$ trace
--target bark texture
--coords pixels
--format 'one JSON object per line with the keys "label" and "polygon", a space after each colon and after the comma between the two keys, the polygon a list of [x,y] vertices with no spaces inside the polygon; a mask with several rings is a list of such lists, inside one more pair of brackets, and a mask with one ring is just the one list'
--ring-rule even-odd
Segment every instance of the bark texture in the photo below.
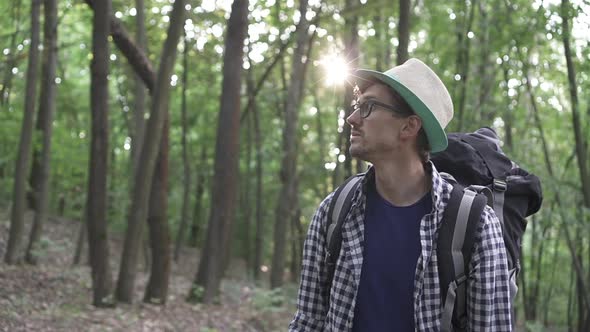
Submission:
{"label": "bark texture", "polygon": [[135,177],[132,194],[132,201],[129,214],[127,229],[125,233],[125,240],[117,284],[116,295],[117,300],[128,303],[132,302],[138,256],[142,237],[143,227],[148,214],[148,202],[151,191],[152,181],[155,171],[156,160],[160,149],[160,143],[162,136],[162,131],[167,113],[170,90],[170,79],[177,52],[177,48],[184,22],[184,0],[175,0],[170,17],[170,23],[162,52],[157,78],[156,88],[153,93],[153,99],[139,160],[139,165]]}
{"label": "bark texture", "polygon": [[14,181],[10,228],[10,232],[4,259],[7,264],[14,264],[18,261],[18,256],[20,252],[24,225],[24,216],[26,200],[26,178],[29,171],[33,129],[38,71],[39,53],[38,49],[40,37],[40,12],[41,0],[32,0],[30,17],[31,21],[31,41],[29,51],[28,65],[27,69],[24,106],[24,113],[20,136],[18,154],[14,172]]}
{"label": "bark texture", "polygon": [[240,94],[242,77],[243,45],[247,30],[248,0],[235,0],[232,5],[231,15],[228,21],[225,44],[222,90],[218,123],[216,146],[211,208],[207,231],[207,235],[194,285],[189,294],[189,300],[211,303],[217,298],[222,277],[226,251],[229,246],[229,233],[234,216],[238,197],[238,170],[240,111]]}

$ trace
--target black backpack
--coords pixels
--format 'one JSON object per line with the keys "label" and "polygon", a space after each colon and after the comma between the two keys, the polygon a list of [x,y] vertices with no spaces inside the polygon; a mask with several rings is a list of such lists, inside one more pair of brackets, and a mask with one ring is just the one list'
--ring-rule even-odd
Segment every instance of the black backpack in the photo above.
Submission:
{"label": "black backpack", "polygon": [[[485,127],[473,133],[453,133],[448,135],[449,145],[445,151],[432,155],[431,159],[442,176],[453,185],[450,200],[444,213],[437,244],[437,253],[443,308],[441,320],[441,331],[463,331],[467,330],[466,295],[465,282],[468,277],[468,268],[475,239],[475,230],[486,204],[493,208],[502,225],[503,235],[507,251],[510,274],[510,293],[512,302],[517,292],[516,279],[520,266],[520,257],[522,236],[526,227],[526,217],[539,211],[542,201],[542,193],[539,178],[521,168],[504,155],[500,147],[500,140],[493,129]],[[342,235],[342,226],[352,202],[352,197],[363,177],[363,173],[349,178],[335,192],[329,207],[326,241],[327,249],[325,262],[328,268],[328,289],[330,288],[341,247]],[[453,256],[452,251],[461,254]]]}

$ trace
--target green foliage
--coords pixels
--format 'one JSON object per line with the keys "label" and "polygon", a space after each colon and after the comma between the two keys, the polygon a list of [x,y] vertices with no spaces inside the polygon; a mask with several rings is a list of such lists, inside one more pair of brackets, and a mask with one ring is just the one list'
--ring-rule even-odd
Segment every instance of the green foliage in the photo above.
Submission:
{"label": "green foliage", "polygon": [[189,295],[189,300],[196,303],[199,302],[201,302],[204,294],[204,289],[202,286],[193,284]]}
{"label": "green foliage", "polygon": [[261,289],[259,288],[254,290],[254,293],[252,299],[252,304],[257,310],[262,311],[276,312],[285,310],[285,307],[288,302],[292,301],[293,297],[289,294],[282,288],[268,289]]}

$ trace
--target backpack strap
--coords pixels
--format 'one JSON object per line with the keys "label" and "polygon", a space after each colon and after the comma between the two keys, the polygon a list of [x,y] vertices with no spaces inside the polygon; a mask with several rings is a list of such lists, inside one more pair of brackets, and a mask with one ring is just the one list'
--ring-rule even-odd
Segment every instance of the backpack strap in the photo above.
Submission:
{"label": "backpack strap", "polygon": [[466,281],[468,277],[468,266],[471,259],[471,254],[475,240],[475,231],[487,201],[486,196],[465,188],[455,183],[451,195],[450,200],[445,210],[441,227],[439,231],[437,254],[443,309],[441,320],[441,332],[461,331],[467,329],[466,300]]}
{"label": "backpack strap", "polygon": [[352,198],[365,173],[360,173],[349,178],[336,190],[331,200],[328,212],[328,222],[326,226],[326,254],[325,261],[328,271],[328,286],[327,284],[328,295],[331,287],[334,274],[341,247],[342,237],[342,226],[352,204]]}
{"label": "backpack strap", "polygon": [[505,193],[507,189],[507,181],[495,178],[492,183],[493,197],[494,197],[493,204],[493,208],[502,226],[502,229],[504,229],[504,222],[503,213],[504,208]]}

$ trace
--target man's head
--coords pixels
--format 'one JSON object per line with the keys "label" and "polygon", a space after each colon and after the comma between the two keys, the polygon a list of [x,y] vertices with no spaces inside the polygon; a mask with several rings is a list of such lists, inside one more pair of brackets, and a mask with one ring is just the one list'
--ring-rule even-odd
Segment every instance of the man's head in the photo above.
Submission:
{"label": "man's head", "polygon": [[368,161],[398,151],[406,151],[409,147],[416,151],[423,161],[427,161],[429,152],[436,152],[444,150],[448,144],[444,128],[453,116],[453,107],[449,93],[440,79],[428,66],[416,59],[411,59],[402,65],[393,68],[384,73],[367,70],[359,70],[355,72],[358,86],[355,90],[355,100],[353,104],[354,111],[348,119],[351,128],[351,155]]}

